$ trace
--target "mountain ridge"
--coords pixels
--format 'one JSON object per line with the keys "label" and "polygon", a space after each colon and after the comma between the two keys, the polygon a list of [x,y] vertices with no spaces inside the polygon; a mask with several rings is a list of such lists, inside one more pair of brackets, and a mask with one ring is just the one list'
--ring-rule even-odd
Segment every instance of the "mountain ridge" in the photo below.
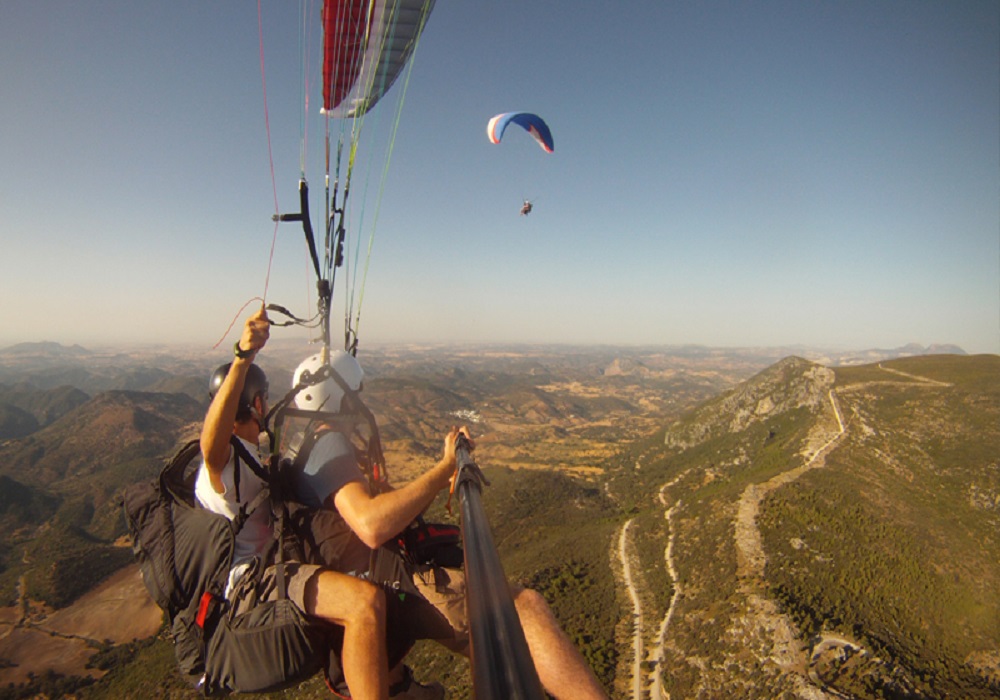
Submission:
{"label": "mountain ridge", "polygon": [[[644,606],[671,620],[666,629],[645,631],[647,646],[663,650],[648,662],[654,669],[648,684],[659,682],[675,698],[704,694],[767,698],[789,693],[802,697],[995,697],[1000,690],[1000,605],[993,594],[1000,572],[994,553],[1000,524],[1000,435],[1000,359],[996,356],[906,358],[857,368],[825,369],[797,358],[785,360],[702,405],[637,448],[623,463],[634,462],[627,484],[620,475],[610,486],[637,503],[635,536],[652,540],[639,549],[647,582]],[[728,668],[722,660],[741,658],[741,662]],[[654,492],[663,500],[644,507]],[[949,566],[949,552],[963,563]],[[664,545],[674,561],[663,562]]]}

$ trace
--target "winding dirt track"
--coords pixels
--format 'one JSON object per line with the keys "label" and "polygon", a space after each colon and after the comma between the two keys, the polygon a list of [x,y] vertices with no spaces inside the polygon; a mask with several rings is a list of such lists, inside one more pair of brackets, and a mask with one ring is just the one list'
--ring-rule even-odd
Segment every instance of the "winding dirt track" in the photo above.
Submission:
{"label": "winding dirt track", "polygon": [[[644,677],[642,663],[644,658],[643,617],[641,602],[638,596],[631,573],[631,566],[626,552],[628,531],[634,519],[630,519],[623,527],[619,539],[619,558],[622,564],[625,582],[633,607],[634,632],[633,637],[632,689],[631,696],[633,700],[643,700],[647,683],[649,688],[649,697],[655,700],[670,700],[670,696],[663,687],[660,673],[667,628],[672,617],[680,591],[680,585],[673,561],[674,532],[671,525],[668,543],[664,553],[667,569],[673,582],[673,594],[666,614],[660,625],[656,645],[645,658],[650,664],[649,676]],[[686,471],[661,487],[659,494],[660,501],[666,508],[667,502],[665,494],[667,489],[685,476]],[[680,500],[666,511],[665,516],[671,524],[673,515],[680,502]]]}
{"label": "winding dirt track", "polygon": [[[667,508],[665,517],[668,522],[668,542],[664,553],[666,568],[672,582],[673,591],[667,611],[659,627],[656,645],[651,651],[649,656],[650,666],[650,698],[654,700],[670,700],[670,695],[663,686],[662,679],[663,658],[667,631],[674,614],[677,602],[681,594],[681,584],[673,561],[673,550],[675,542],[675,530],[673,524],[673,518],[678,508],[682,505],[682,501],[678,500]],[[662,506],[667,507],[666,491],[691,471],[687,470],[661,487],[658,496]]]}
{"label": "winding dirt track", "polygon": [[626,551],[628,529],[632,524],[634,519],[630,519],[623,525],[619,540],[619,557],[622,563],[626,588],[629,593],[633,606],[633,622],[634,626],[633,647],[632,696],[633,700],[641,700],[643,695],[643,687],[641,669],[641,663],[643,656],[643,641],[642,637],[643,623],[641,604],[631,573],[631,566]]}
{"label": "winding dirt track", "polygon": [[761,484],[752,484],[747,486],[740,498],[738,514],[735,525],[735,537],[739,563],[738,576],[744,578],[755,576],[762,578],[766,561],[759,530],[755,524],[761,502],[772,491],[795,480],[808,471],[825,465],[824,455],[842,438],[846,431],[835,395],[832,389],[827,394],[838,424],[838,431],[815,451],[803,465],[782,473]]}
{"label": "winding dirt track", "polygon": [[[761,538],[756,522],[761,502],[772,491],[794,481],[807,471],[825,466],[825,455],[842,439],[846,431],[834,390],[830,389],[827,395],[837,421],[837,431],[812,453],[804,464],[782,473],[761,484],[752,484],[746,487],[740,499],[735,526],[735,541],[737,552],[737,575],[741,583],[741,590],[748,598],[748,612],[755,627],[771,635],[773,644],[771,658],[779,667],[791,671],[808,668],[808,659],[800,642],[798,630],[789,617],[781,612],[775,602],[764,596],[762,582],[766,561]],[[819,700],[841,696],[823,690],[809,683],[801,673],[792,673],[796,695],[805,700]]]}

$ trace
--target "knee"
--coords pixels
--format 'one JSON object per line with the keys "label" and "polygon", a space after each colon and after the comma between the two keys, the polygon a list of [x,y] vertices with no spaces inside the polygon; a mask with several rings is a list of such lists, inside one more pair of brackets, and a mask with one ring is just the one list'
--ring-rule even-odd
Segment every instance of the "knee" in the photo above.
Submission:
{"label": "knee", "polygon": [[533,616],[548,616],[549,612],[549,607],[547,602],[543,596],[533,589],[522,588],[514,591],[514,597],[515,605],[521,617],[526,615]]}
{"label": "knee", "polygon": [[383,624],[386,614],[386,602],[383,590],[379,587],[367,581],[356,579],[358,586],[354,596],[356,603],[353,607],[353,613],[358,622],[366,624]]}
{"label": "knee", "polygon": [[536,591],[529,589],[521,589],[514,592],[514,602],[522,628],[530,644],[532,639],[533,641],[552,633],[553,629],[557,629],[558,625],[544,597]]}
{"label": "knee", "polygon": [[356,625],[383,627],[386,619],[386,602],[382,589],[367,581],[333,572],[324,572],[318,578],[315,593],[315,604],[312,610],[305,610],[341,626]]}

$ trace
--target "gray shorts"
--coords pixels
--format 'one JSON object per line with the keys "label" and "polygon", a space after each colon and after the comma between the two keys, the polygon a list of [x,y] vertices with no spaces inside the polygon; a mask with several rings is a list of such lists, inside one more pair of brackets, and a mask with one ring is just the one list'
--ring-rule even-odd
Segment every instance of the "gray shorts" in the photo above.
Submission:
{"label": "gray shorts", "polygon": [[459,568],[421,567],[412,576],[413,583],[424,599],[414,601],[413,608],[409,612],[413,617],[413,625],[418,628],[417,638],[425,638],[434,640],[456,653],[468,654],[469,632],[465,601],[466,580],[463,570]]}
{"label": "gray shorts", "polygon": [[[469,627],[465,603],[466,581],[462,568],[420,567],[412,576],[413,583],[422,597],[387,595],[387,636],[392,639],[395,631],[410,639],[432,639],[455,653],[469,655]],[[260,603],[278,599],[276,564],[265,567],[255,586],[254,574],[259,562],[255,561],[234,587],[230,597],[234,615],[240,615]],[[304,612],[307,586],[326,567],[295,562],[285,562],[287,598]]]}
{"label": "gray shorts", "polygon": [[[234,609],[234,615],[242,614],[259,603],[278,599],[278,589],[277,566],[273,564],[265,567],[258,582],[254,582],[256,569],[260,565],[259,560],[255,560],[247,571],[237,582],[230,594],[230,602]],[[293,602],[300,610],[305,611],[306,589],[309,583],[324,568],[320,566],[295,562],[287,562],[283,564],[285,571],[287,598]]]}
{"label": "gray shorts", "polygon": [[[418,568],[412,576],[413,583],[423,597],[409,612],[418,632],[414,637],[420,639],[432,639],[458,654],[469,655],[469,623],[465,601],[466,581],[464,570],[460,568],[422,566]],[[523,590],[519,584],[509,584],[510,593],[515,598]]]}

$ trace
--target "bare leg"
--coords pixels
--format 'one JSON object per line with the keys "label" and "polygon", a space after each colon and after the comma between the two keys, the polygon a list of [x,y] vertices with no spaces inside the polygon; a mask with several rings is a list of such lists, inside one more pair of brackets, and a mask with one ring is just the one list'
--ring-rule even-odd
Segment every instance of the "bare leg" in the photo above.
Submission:
{"label": "bare leg", "polygon": [[528,588],[515,592],[515,603],[533,661],[545,690],[557,699],[590,700],[607,700],[607,696],[580,652],[562,630],[544,598],[538,593]]}
{"label": "bare leg", "polygon": [[306,591],[306,612],[343,627],[344,637],[341,661],[346,682],[355,700],[386,700],[388,696],[388,673],[385,641],[386,608],[383,592],[368,582],[329,570],[324,570],[312,580]]}

